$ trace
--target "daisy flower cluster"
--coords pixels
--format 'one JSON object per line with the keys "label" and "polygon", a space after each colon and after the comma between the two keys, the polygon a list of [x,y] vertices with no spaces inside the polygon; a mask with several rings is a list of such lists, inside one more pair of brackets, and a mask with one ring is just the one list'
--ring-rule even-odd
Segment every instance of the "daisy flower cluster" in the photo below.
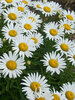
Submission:
{"label": "daisy flower cluster", "polygon": [[[10,100],[17,100],[20,98],[20,100],[75,100],[75,88],[74,90],[75,84],[75,71],[74,73],[75,67],[75,40],[70,40],[70,38],[69,37],[75,33],[75,12],[73,11],[63,9],[61,5],[60,4],[53,1],[47,2],[47,0],[40,1],[24,0],[0,0],[0,51],[0,79],[2,83],[0,85],[3,89],[5,85],[4,80],[6,84],[6,89],[1,91],[1,95],[2,95],[8,91],[17,89],[16,91],[20,94],[19,98],[17,94],[17,99],[12,99],[12,96]],[[16,86],[15,87],[11,86],[11,84],[15,84]]]}

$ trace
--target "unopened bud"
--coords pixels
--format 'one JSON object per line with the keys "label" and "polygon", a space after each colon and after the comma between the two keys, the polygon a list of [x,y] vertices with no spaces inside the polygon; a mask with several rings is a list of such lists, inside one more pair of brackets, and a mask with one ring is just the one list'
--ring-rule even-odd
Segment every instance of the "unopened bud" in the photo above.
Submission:
{"label": "unopened bud", "polygon": [[31,61],[27,61],[27,64],[30,65],[31,65]]}
{"label": "unopened bud", "polygon": [[46,3],[47,1],[48,0],[43,0],[43,3]]}
{"label": "unopened bud", "polygon": [[6,42],[6,40],[7,39],[3,38],[3,42]]}
{"label": "unopened bud", "polygon": [[60,19],[64,17],[61,15],[58,16]]}

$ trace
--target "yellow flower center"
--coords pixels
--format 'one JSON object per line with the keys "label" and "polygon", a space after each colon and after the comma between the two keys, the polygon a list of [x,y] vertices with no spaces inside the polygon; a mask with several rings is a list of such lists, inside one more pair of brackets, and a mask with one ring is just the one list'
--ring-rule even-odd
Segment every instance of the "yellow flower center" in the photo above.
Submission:
{"label": "yellow flower center", "polygon": [[50,33],[52,36],[56,36],[58,33],[56,29],[52,29],[51,28]]}
{"label": "yellow flower center", "polygon": [[67,30],[71,30],[71,26],[68,24],[64,24],[65,29]]}
{"label": "yellow flower center", "polygon": [[49,61],[49,65],[54,68],[57,68],[58,66],[58,61],[54,59],[50,59]]}
{"label": "yellow flower center", "polygon": [[8,13],[8,18],[12,20],[16,20],[17,18],[16,14],[12,13],[10,13],[9,15]]}
{"label": "yellow flower center", "polygon": [[22,42],[22,43],[19,44],[19,48],[21,52],[22,50],[24,52],[28,50],[28,45],[27,44]]}
{"label": "yellow flower center", "polygon": [[15,70],[17,67],[17,65],[15,61],[10,60],[10,62],[9,60],[6,64],[7,68],[11,70]]}
{"label": "yellow flower center", "polygon": [[65,94],[67,99],[70,100],[74,100],[74,96],[75,97],[73,92],[69,91],[67,91],[66,94]]}
{"label": "yellow flower center", "polygon": [[22,12],[24,12],[24,8],[22,7],[18,7],[18,10]]}
{"label": "yellow flower center", "polygon": [[36,5],[37,8],[41,8],[39,3],[38,5]]}
{"label": "yellow flower center", "polygon": [[45,98],[43,97],[39,97],[41,98],[37,98],[34,100],[45,100]]}
{"label": "yellow flower center", "polygon": [[53,100],[60,100],[60,98],[57,94],[53,94],[54,98]]}
{"label": "yellow flower center", "polygon": [[66,15],[67,19],[72,20],[73,20],[73,17],[70,15]]}
{"label": "yellow flower center", "polygon": [[30,88],[34,91],[37,90],[38,93],[40,86],[41,85],[37,82],[33,82],[30,84]]}
{"label": "yellow flower center", "polygon": [[34,40],[34,43],[37,43],[39,41],[35,38],[30,38]]}
{"label": "yellow flower center", "polygon": [[61,49],[64,51],[68,51],[69,49],[68,45],[67,45],[63,43],[63,44],[60,45]]}
{"label": "yellow flower center", "polygon": [[29,3],[25,0],[21,1],[25,4],[27,4]]}
{"label": "yellow flower center", "polygon": [[24,27],[26,30],[31,30],[32,28],[33,27],[29,24],[25,24]]}
{"label": "yellow flower center", "polygon": [[47,6],[46,6],[43,8],[45,12],[51,12],[51,8]]}
{"label": "yellow flower center", "polygon": [[31,17],[28,18],[33,20],[32,21],[32,22],[35,21],[35,18]]}
{"label": "yellow flower center", "polygon": [[12,0],[4,0],[8,3],[12,3],[14,1]]}
{"label": "yellow flower center", "polygon": [[75,54],[73,57],[75,61]]}
{"label": "yellow flower center", "polygon": [[18,33],[14,30],[10,30],[9,33],[9,34],[11,37],[15,37],[17,34]]}

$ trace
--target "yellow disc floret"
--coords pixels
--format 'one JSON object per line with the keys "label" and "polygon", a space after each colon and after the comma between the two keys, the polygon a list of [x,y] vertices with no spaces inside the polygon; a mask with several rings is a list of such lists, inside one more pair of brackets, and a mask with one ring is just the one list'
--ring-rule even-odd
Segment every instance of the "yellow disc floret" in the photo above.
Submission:
{"label": "yellow disc floret", "polygon": [[9,60],[6,64],[7,68],[11,70],[15,70],[17,67],[17,65],[15,61]]}
{"label": "yellow disc floret", "polygon": [[75,54],[73,57],[75,61]]}
{"label": "yellow disc floret", "polygon": [[67,19],[72,20],[73,20],[73,17],[70,15],[66,15]]}
{"label": "yellow disc floret", "polygon": [[8,13],[8,18],[12,20],[16,20],[17,18],[16,14],[14,13],[10,13],[9,15]]}
{"label": "yellow disc floret", "polygon": [[27,44],[22,42],[22,43],[19,44],[19,48],[21,52],[22,50],[24,52],[28,50],[28,45]]}
{"label": "yellow disc floret", "polygon": [[46,6],[43,8],[45,12],[51,12],[51,8],[47,6]]}
{"label": "yellow disc floret", "polygon": [[34,91],[37,90],[38,93],[40,86],[41,85],[37,82],[33,82],[30,84],[30,88]]}
{"label": "yellow disc floret", "polygon": [[9,33],[9,34],[11,37],[15,37],[17,34],[18,33],[14,30],[10,30]]}
{"label": "yellow disc floret", "polygon": [[37,98],[34,100],[45,100],[45,98],[43,97],[39,97],[41,98]]}
{"label": "yellow disc floret", "polygon": [[29,24],[25,24],[24,27],[26,30],[31,30],[32,28],[33,27]]}
{"label": "yellow disc floret", "polygon": [[32,21],[32,22],[35,21],[35,18],[31,17],[28,18],[33,20]]}
{"label": "yellow disc floret", "polygon": [[37,6],[36,4],[36,7],[41,9],[41,7],[39,3]]}
{"label": "yellow disc floret", "polygon": [[60,98],[57,94],[53,94],[54,98],[53,100],[60,100]]}
{"label": "yellow disc floret", "polygon": [[8,3],[12,3],[14,1],[12,0],[4,0]]}
{"label": "yellow disc floret", "polygon": [[63,44],[60,45],[60,46],[62,50],[67,52],[69,49],[68,45],[63,43]]}
{"label": "yellow disc floret", "polygon": [[71,30],[71,26],[68,24],[64,24],[65,29],[67,30]]}
{"label": "yellow disc floret", "polygon": [[52,29],[51,28],[50,33],[52,36],[56,36],[58,33],[56,29]]}
{"label": "yellow disc floret", "polygon": [[74,100],[74,96],[75,97],[73,92],[69,91],[68,90],[65,94],[67,99],[70,100]]}
{"label": "yellow disc floret", "polygon": [[30,38],[33,39],[35,44],[38,42],[37,38]]}
{"label": "yellow disc floret", "polygon": [[24,8],[22,7],[18,7],[18,10],[22,12],[24,12]]}
{"label": "yellow disc floret", "polygon": [[21,1],[25,4],[27,4],[29,3],[25,0]]}
{"label": "yellow disc floret", "polygon": [[54,59],[50,59],[49,61],[49,65],[54,68],[57,68],[58,66],[58,61]]}

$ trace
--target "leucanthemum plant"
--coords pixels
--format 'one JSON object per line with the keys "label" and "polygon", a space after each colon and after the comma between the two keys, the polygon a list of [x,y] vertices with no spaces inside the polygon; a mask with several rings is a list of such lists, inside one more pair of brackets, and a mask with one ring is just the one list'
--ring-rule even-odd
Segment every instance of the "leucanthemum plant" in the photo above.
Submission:
{"label": "leucanthemum plant", "polygon": [[46,72],[50,71],[51,73],[52,76],[54,73],[60,74],[60,71],[64,71],[62,70],[66,68],[66,64],[63,58],[61,58],[63,57],[59,55],[61,54],[56,54],[56,52],[53,52],[48,54],[47,52],[44,56],[44,60],[40,60],[44,63],[42,64],[47,67],[46,70]]}
{"label": "leucanthemum plant", "polygon": [[21,2],[17,2],[19,3],[15,3],[14,6],[20,13],[25,13],[29,12],[29,8],[23,3]]}
{"label": "leucanthemum plant", "polygon": [[1,4],[4,4],[4,6],[15,5],[13,4],[18,1],[13,0],[0,0]]}
{"label": "leucanthemum plant", "polygon": [[6,22],[11,23],[19,23],[20,17],[22,17],[20,13],[13,7],[11,8],[5,9],[3,13],[4,18],[4,20],[5,18],[4,23]]}
{"label": "leucanthemum plant", "polygon": [[75,12],[73,11],[68,10],[67,12],[67,10],[63,10],[63,14],[64,18],[68,20],[68,22],[74,23],[75,21]]}
{"label": "leucanthemum plant", "polygon": [[26,69],[26,66],[24,66],[25,62],[23,58],[18,58],[18,54],[17,56],[16,54],[11,52],[10,50],[7,55],[6,53],[2,54],[4,55],[0,57],[0,69],[2,72],[2,73],[4,76],[5,78],[8,74],[9,78],[15,78],[20,77],[21,73],[22,75],[22,70]]}
{"label": "leucanthemum plant", "polygon": [[0,0],[0,100],[75,100],[75,89],[74,91],[75,83],[75,38],[73,41],[72,38],[74,36],[75,30],[75,12],[69,9],[66,10],[62,8],[62,5],[53,1],[43,0],[36,0],[38,1],[32,0]]}
{"label": "leucanthemum plant", "polygon": [[64,20],[60,20],[59,24],[60,22],[59,29],[62,30],[64,32],[65,30],[65,33],[71,34],[73,30],[74,32],[75,28],[75,25],[71,23],[65,19]]}
{"label": "leucanthemum plant", "polygon": [[31,6],[31,0],[19,0],[26,5]]}
{"label": "leucanthemum plant", "polygon": [[61,88],[61,93],[64,98],[64,100],[75,100],[75,88],[74,90],[75,83],[72,84],[68,82],[68,83],[63,84],[63,86]]}
{"label": "leucanthemum plant", "polygon": [[29,34],[27,33],[37,32],[37,25],[34,21],[33,23],[32,20],[28,18],[26,16],[24,17],[20,20],[21,24],[21,27],[24,33]]}
{"label": "leucanthemum plant", "polygon": [[41,77],[42,76],[37,73],[31,73],[30,75],[29,73],[27,77],[24,77],[24,80],[23,78],[21,83],[23,86],[22,87],[22,91],[27,93],[25,94],[28,96],[30,93],[33,97],[36,90],[36,92],[37,92],[41,91],[42,93],[46,91],[49,91],[49,85],[47,83],[47,79],[46,81],[45,76]]}
{"label": "leucanthemum plant", "polygon": [[63,31],[60,29],[58,29],[58,23],[52,22],[44,25],[44,30],[43,30],[46,34],[46,38],[48,38],[54,40],[60,39],[62,35],[63,36],[64,35]]}
{"label": "leucanthemum plant", "polygon": [[37,10],[42,11],[43,5],[42,1],[33,1],[32,4],[33,8],[35,8]]}
{"label": "leucanthemum plant", "polygon": [[2,34],[4,35],[4,39],[5,37],[7,41],[8,39],[10,44],[11,40],[15,39],[19,34],[21,37],[22,34],[20,33],[23,33],[23,30],[21,29],[19,24],[17,22],[15,26],[13,23],[11,23],[9,24],[8,22],[6,27],[5,25],[2,29]]}
{"label": "leucanthemum plant", "polygon": [[12,48],[15,52],[16,54],[20,53],[18,54],[24,58],[25,56],[30,57],[32,57],[33,53],[36,49],[34,43],[34,41],[27,37],[22,35],[21,37],[20,35],[14,39],[12,43]]}
{"label": "leucanthemum plant", "polygon": [[64,100],[64,98],[61,94],[61,92],[55,91],[54,87],[52,92],[51,90],[50,92],[53,97],[53,100]]}
{"label": "leucanthemum plant", "polygon": [[42,43],[43,46],[43,36],[39,33],[34,33],[32,34],[28,34],[27,36],[34,41],[35,47],[38,48],[39,48]]}
{"label": "leucanthemum plant", "polygon": [[48,2],[44,4],[43,3],[42,12],[45,16],[51,16],[56,14],[56,12],[54,12],[54,8],[52,8],[50,3]]}
{"label": "leucanthemum plant", "polygon": [[58,40],[58,43],[56,40],[56,44],[55,47],[57,50],[55,51],[60,51],[63,56],[65,54],[67,57],[67,54],[70,50],[74,48],[75,44],[74,46],[74,42],[72,42],[72,41],[67,39],[61,38],[62,39]]}

